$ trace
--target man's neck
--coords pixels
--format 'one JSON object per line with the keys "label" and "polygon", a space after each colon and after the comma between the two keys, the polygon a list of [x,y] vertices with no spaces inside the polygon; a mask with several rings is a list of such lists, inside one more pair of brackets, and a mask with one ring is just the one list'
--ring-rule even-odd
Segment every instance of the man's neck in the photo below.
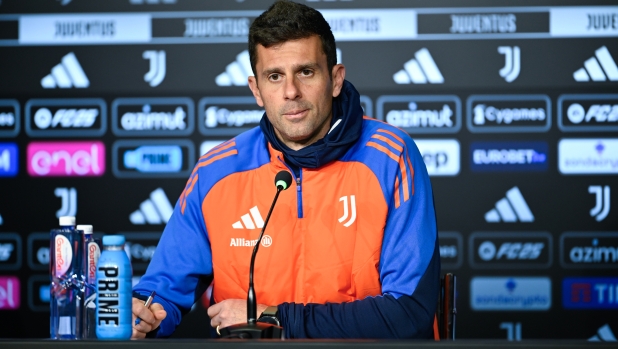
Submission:
{"label": "man's neck", "polygon": [[325,137],[329,131],[331,123],[332,117],[332,111],[331,114],[314,134],[307,138],[303,140],[296,141],[292,140],[285,140],[276,128],[274,128],[275,134],[278,139],[288,147],[293,150],[297,151],[311,145],[312,144]]}

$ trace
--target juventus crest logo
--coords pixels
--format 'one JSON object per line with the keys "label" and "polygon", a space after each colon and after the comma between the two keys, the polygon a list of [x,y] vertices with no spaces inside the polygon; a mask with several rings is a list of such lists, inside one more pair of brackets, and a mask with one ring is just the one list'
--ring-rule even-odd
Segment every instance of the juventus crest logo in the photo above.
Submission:
{"label": "juventus crest logo", "polygon": [[[355,195],[348,196],[344,196],[339,199],[339,201],[343,202],[343,216],[338,219],[341,224],[349,218],[349,220],[343,224],[346,227],[348,227],[354,223],[356,219],[356,210]],[[351,210],[351,215],[349,214]]]}

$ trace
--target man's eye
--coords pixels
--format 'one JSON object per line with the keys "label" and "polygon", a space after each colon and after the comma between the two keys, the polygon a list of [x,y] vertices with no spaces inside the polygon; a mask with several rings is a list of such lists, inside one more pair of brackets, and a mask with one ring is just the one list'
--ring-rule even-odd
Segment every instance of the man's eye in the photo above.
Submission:
{"label": "man's eye", "polygon": [[312,71],[308,69],[305,69],[301,71],[301,74],[304,76],[309,76],[313,74],[313,72]]}
{"label": "man's eye", "polygon": [[272,74],[269,76],[269,80],[274,81],[278,81],[280,79],[280,75],[278,74]]}

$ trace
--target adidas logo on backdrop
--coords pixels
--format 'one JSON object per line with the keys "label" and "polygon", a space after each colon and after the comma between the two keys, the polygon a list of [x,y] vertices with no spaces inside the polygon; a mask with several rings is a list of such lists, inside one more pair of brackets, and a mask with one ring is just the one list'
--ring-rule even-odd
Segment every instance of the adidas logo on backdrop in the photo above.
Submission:
{"label": "adidas logo on backdrop", "polygon": [[423,48],[416,52],[414,58],[404,63],[404,68],[393,75],[393,80],[398,84],[408,84],[412,83],[417,84],[424,84],[428,83],[435,84],[440,84],[444,83],[444,78],[427,48]]}
{"label": "adidas logo on backdrop", "polygon": [[58,88],[69,88],[73,87],[78,88],[85,88],[89,87],[89,81],[74,53],[72,52],[62,57],[60,65],[59,63],[51,69],[51,74],[44,77],[41,81],[41,86],[46,89]]}
{"label": "adidas logo on backdrop", "polygon": [[130,214],[129,218],[132,224],[136,225],[151,224],[160,224],[168,222],[173,212],[173,208],[168,199],[163,189],[159,188],[150,193],[150,198],[141,203],[139,209]]}
{"label": "adidas logo on backdrop", "polygon": [[573,78],[579,82],[587,82],[591,79],[594,81],[605,81],[609,79],[611,81],[618,81],[618,68],[610,53],[606,46],[603,46],[595,51],[595,55],[584,62],[584,67],[579,69],[573,73]]}
{"label": "adidas logo on backdrop", "polygon": [[534,217],[518,187],[514,187],[506,192],[506,197],[497,202],[494,209],[492,209],[485,214],[485,218],[486,222],[491,223],[505,222],[509,223],[516,222],[534,222]]}
{"label": "adidas logo on backdrop", "polygon": [[605,324],[605,325],[598,329],[597,334],[596,334],[588,339],[588,341],[592,341],[599,342],[597,341],[613,342],[617,341],[617,340],[611,329],[608,324]]}

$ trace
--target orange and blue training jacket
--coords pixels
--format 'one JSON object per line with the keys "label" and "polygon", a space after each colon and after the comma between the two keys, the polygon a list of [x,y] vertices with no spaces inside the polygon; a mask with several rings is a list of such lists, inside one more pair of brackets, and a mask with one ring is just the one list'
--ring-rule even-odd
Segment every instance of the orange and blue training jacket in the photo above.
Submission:
{"label": "orange and blue training jacket", "polygon": [[276,150],[270,140],[275,136],[264,129],[256,127],[215,148],[199,159],[166,227],[146,273],[134,289],[135,294],[146,295],[156,289],[156,302],[161,303],[168,313],[156,336],[164,337],[172,334],[182,317],[207,288],[206,276],[213,275],[212,303],[228,299],[246,299],[250,257],[275,194],[274,177],[281,170],[290,171],[295,179],[291,187],[281,193],[271,217],[256,259],[254,280],[258,304],[278,305],[279,317],[287,338],[431,338],[439,287],[440,260],[431,184],[422,158],[412,139],[403,131],[382,122],[363,117],[357,92],[347,80],[332,119],[353,117],[342,124],[340,134],[345,136],[350,124],[357,123],[357,140],[344,149],[340,148],[336,159],[312,168],[290,165],[290,153]]}

